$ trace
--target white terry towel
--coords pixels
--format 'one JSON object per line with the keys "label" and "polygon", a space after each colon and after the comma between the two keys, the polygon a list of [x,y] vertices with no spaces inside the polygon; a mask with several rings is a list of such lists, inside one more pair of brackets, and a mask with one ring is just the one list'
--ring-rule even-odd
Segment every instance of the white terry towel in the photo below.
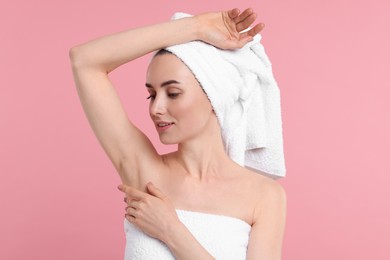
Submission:
{"label": "white terry towel", "polygon": [[[202,246],[206,250],[216,259],[221,260],[242,260],[246,259],[247,250],[251,228],[249,224],[242,220],[234,217],[191,211],[175,209],[180,220]],[[149,236],[126,219],[124,219],[124,228],[126,236],[125,260],[175,260],[174,256],[166,245],[159,240]]]}
{"label": "white terry towel", "polygon": [[[283,145],[280,97],[280,92],[272,72],[272,66],[260,41],[262,36],[256,35],[253,40],[240,49],[232,50],[222,50],[201,41],[194,41],[165,48],[183,61],[193,73],[206,93],[214,109],[220,125],[225,149],[230,158],[239,164],[259,173],[265,173],[275,178],[285,176],[285,167]],[[171,20],[183,18],[191,15],[183,13],[175,13]]]}

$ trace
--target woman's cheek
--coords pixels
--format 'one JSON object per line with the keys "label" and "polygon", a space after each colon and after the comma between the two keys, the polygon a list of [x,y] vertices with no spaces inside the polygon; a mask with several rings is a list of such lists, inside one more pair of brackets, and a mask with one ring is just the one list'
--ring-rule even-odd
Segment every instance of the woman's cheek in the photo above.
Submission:
{"label": "woman's cheek", "polygon": [[176,112],[174,116],[181,124],[181,126],[189,130],[196,128],[199,122],[199,113],[200,111],[189,102],[184,102],[177,106],[175,110]]}

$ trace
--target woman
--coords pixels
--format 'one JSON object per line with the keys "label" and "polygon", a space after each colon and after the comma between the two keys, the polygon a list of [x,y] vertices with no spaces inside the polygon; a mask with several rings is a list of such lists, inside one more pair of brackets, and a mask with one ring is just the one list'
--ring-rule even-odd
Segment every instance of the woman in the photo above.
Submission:
{"label": "woman", "polygon": [[[159,242],[177,259],[208,259],[221,258],[224,250],[232,249],[231,259],[281,259],[281,252],[285,221],[286,198],[282,186],[272,179],[253,172],[234,162],[226,153],[221,136],[221,127],[211,104],[191,70],[177,57],[166,51],[160,51],[150,63],[146,77],[146,84],[150,102],[149,112],[159,134],[161,142],[165,144],[178,144],[178,150],[169,154],[159,155],[146,136],[129,121],[107,74],[119,66],[153,51],[196,40],[202,41],[221,49],[234,49],[242,47],[261,31],[263,24],[258,24],[244,32],[256,20],[256,15],[250,8],[241,13],[237,8],[228,11],[203,14],[130,30],[110,35],[73,47],[70,52],[74,77],[81,103],[93,130],[118,172],[123,184],[117,188],[126,193],[126,221],[129,233],[126,257],[130,259],[137,256],[137,242],[131,232],[143,232],[148,239],[146,243],[152,243],[152,238]],[[221,250],[213,251],[213,245],[206,245],[207,236],[198,235],[183,221],[187,215],[194,219],[205,218],[204,230],[231,220],[230,225],[220,227],[227,230],[235,225],[248,226],[248,240],[239,246],[229,242],[228,233],[210,232],[211,242],[219,242],[226,246]],[[151,259],[154,248],[138,254],[139,258]],[[246,247],[239,256],[232,256],[236,246]],[[216,220],[212,226],[207,222]],[[155,259],[164,259],[161,254]]]}

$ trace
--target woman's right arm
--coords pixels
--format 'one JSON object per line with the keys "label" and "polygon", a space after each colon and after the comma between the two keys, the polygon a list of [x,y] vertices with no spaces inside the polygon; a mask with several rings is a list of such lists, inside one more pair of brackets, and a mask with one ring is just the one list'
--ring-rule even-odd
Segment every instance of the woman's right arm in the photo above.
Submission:
{"label": "woman's right arm", "polygon": [[193,40],[197,38],[197,20],[192,18],[187,18],[125,31],[105,36],[71,48],[70,55],[74,79],[82,106],[93,131],[121,177],[123,184],[138,184],[138,173],[143,167],[142,163],[152,166],[161,159],[146,136],[130,122],[117,94],[108,76],[111,71],[123,64],[160,48],[170,45]]}
{"label": "woman's right arm", "polygon": [[73,47],[70,52],[71,61],[73,66],[76,70],[81,68],[88,67],[108,73],[123,64],[156,50],[172,45],[186,42],[198,39],[198,23],[196,18],[191,17],[181,19],[128,30],[104,36],[80,45]]}
{"label": "woman's right arm", "polygon": [[202,40],[218,47],[228,49],[241,47],[262,29],[262,25],[258,24],[247,32],[241,34],[237,33],[247,28],[257,18],[250,8],[241,13],[236,8],[226,12],[209,13],[115,33],[73,47],[70,51],[70,56],[74,78],[80,100],[88,120],[100,143],[116,168],[124,184],[133,184],[138,183],[139,172],[153,172],[161,159],[151,143],[145,135],[130,122],[117,94],[108,76],[111,71],[123,64],[156,50],[169,46],[195,40]]}

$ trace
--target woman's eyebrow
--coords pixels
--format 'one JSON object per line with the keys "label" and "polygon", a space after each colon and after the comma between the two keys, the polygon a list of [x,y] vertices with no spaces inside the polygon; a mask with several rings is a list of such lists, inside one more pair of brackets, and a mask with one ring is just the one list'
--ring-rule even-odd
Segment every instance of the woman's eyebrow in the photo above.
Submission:
{"label": "woman's eyebrow", "polygon": [[[175,80],[169,80],[164,82],[159,86],[163,87],[171,84],[179,84],[181,83]],[[145,83],[145,86],[148,88],[153,88],[153,86],[149,83]]]}

